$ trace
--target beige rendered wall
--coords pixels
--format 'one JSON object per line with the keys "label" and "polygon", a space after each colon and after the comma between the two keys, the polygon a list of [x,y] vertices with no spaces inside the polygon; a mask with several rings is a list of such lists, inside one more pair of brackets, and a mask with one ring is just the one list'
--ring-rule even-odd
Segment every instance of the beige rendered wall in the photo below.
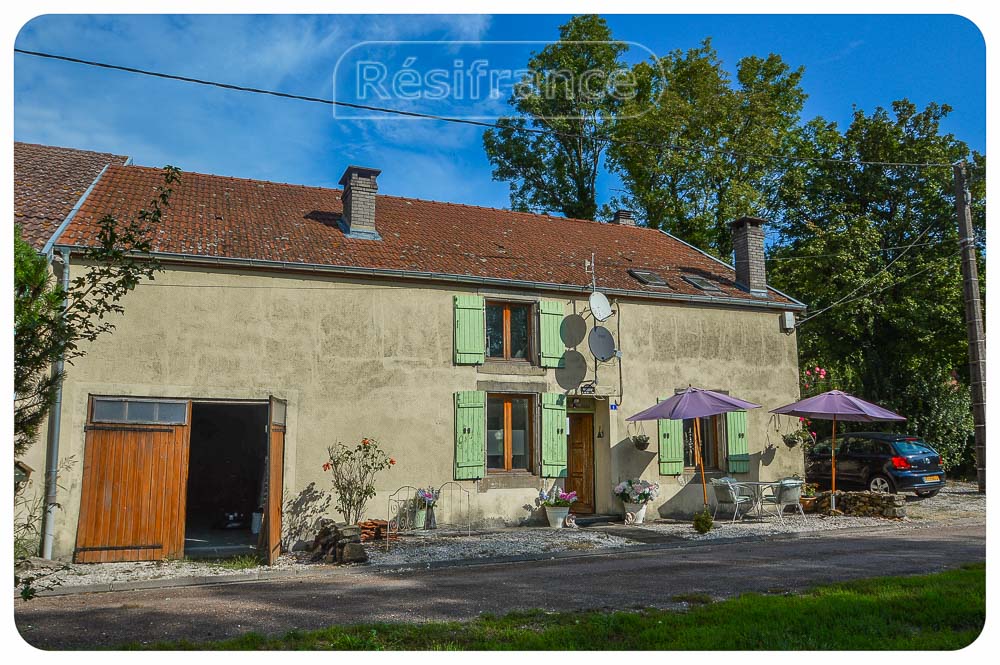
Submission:
{"label": "beige rendered wall", "polygon": [[[88,394],[200,398],[264,399],[270,394],[289,400],[285,466],[285,497],[295,496],[310,483],[329,489],[329,476],[322,471],[327,446],[340,441],[352,443],[365,436],[377,438],[398,464],[377,478],[379,494],[369,506],[369,517],[385,517],[387,495],[400,485],[438,486],[453,479],[453,392],[483,388],[486,382],[540,386],[551,392],[564,392],[572,371],[537,370],[526,375],[495,374],[495,368],[453,365],[453,295],[462,292],[528,297],[536,294],[477,290],[469,287],[172,267],[127,296],[116,332],[99,340],[66,373],[60,457],[77,461],[63,477],[55,553],[62,558],[72,556],[79,505]],[[615,362],[600,365],[594,429],[606,435],[595,442],[597,512],[620,512],[621,504],[610,495],[610,486],[622,478],[639,476],[660,482],[663,492],[656,507],[663,514],[688,511],[700,504],[700,487],[689,477],[658,477],[655,444],[642,453],[628,442],[624,418],[687,385],[721,389],[766,406],[748,416],[752,477],[773,478],[802,470],[801,451],[784,447],[779,433],[794,427],[790,419],[777,423],[765,411],[798,397],[795,337],[780,332],[778,311],[752,311],[634,301],[618,303],[619,318],[607,321],[623,352],[621,387]],[[514,524],[541,517],[537,510],[528,510],[544,481],[538,478],[527,487],[483,490],[467,480],[473,521],[482,524]],[[586,301],[550,293],[543,297],[566,300],[568,313],[586,314]],[[586,380],[594,379],[593,361],[584,338],[577,347],[587,362]],[[591,327],[590,317],[563,326],[574,340],[573,325]],[[609,409],[622,389],[625,397],[617,411]]]}

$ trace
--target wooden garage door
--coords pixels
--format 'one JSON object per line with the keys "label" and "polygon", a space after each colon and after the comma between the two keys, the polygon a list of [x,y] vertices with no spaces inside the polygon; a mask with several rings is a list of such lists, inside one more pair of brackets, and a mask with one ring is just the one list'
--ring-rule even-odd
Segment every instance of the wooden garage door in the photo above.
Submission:
{"label": "wooden garage door", "polygon": [[281,551],[284,449],[286,425],[287,401],[270,396],[269,409],[267,470],[268,478],[264,522],[260,535],[259,545],[268,565],[274,565]]}
{"label": "wooden garage door", "polygon": [[185,510],[190,431],[190,402],[174,400],[135,400],[96,397],[90,400],[90,421],[87,425],[80,512],[74,561],[81,562],[134,561],[184,557]]}

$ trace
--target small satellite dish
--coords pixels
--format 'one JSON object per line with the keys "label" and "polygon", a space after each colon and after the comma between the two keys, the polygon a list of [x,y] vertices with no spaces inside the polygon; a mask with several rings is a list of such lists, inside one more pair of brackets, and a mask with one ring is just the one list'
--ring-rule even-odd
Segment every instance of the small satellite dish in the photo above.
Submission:
{"label": "small satellite dish", "polygon": [[588,345],[593,355],[600,361],[606,361],[614,357],[616,352],[614,338],[609,330],[601,326],[597,326],[593,328],[588,337]]}
{"label": "small satellite dish", "polygon": [[606,296],[600,292],[594,291],[589,298],[589,303],[590,309],[596,320],[603,321],[609,318],[613,313],[611,306]]}

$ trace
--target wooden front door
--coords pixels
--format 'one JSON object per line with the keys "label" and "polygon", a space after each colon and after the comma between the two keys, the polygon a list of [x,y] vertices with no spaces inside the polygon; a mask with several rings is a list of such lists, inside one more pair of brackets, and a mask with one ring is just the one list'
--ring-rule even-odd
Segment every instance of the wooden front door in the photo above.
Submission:
{"label": "wooden front door", "polygon": [[[113,416],[118,420],[130,420],[134,411],[136,422],[115,422],[92,415],[86,433],[80,509],[74,561],[80,563],[174,559],[183,557],[190,426],[190,403],[169,402],[168,406],[174,410],[173,421],[161,423],[141,422],[146,412],[168,411],[155,401],[125,400],[107,400],[95,398],[102,401],[101,408],[119,409],[123,417]],[[94,414],[94,398],[89,411]]]}
{"label": "wooden front door", "polygon": [[569,431],[567,435],[568,454],[567,467],[566,492],[576,491],[578,499],[572,506],[572,512],[587,514],[595,512],[594,479],[594,459],[593,414],[587,413],[572,413],[568,415]]}
{"label": "wooden front door", "polygon": [[268,476],[266,501],[264,513],[264,521],[260,534],[260,546],[268,565],[274,565],[281,550],[283,473],[287,402],[271,396],[269,406],[267,472]]}

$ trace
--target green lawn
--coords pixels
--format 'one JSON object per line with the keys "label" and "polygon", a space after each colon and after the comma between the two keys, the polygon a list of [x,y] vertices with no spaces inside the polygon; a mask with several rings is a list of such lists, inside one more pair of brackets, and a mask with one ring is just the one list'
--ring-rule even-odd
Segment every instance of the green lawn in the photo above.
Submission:
{"label": "green lawn", "polygon": [[821,587],[796,595],[747,594],[734,599],[712,603],[700,595],[687,612],[665,611],[549,613],[538,611],[510,614],[503,617],[483,616],[467,623],[373,624],[332,627],[313,631],[293,631],[281,637],[268,638],[255,634],[209,644],[165,643],[144,646],[153,649],[252,649],[430,650],[435,649],[491,650],[573,650],[806,649],[810,650],[867,649],[961,649],[977,639],[985,619],[985,566],[978,564],[947,572],[922,576],[877,578]]}

